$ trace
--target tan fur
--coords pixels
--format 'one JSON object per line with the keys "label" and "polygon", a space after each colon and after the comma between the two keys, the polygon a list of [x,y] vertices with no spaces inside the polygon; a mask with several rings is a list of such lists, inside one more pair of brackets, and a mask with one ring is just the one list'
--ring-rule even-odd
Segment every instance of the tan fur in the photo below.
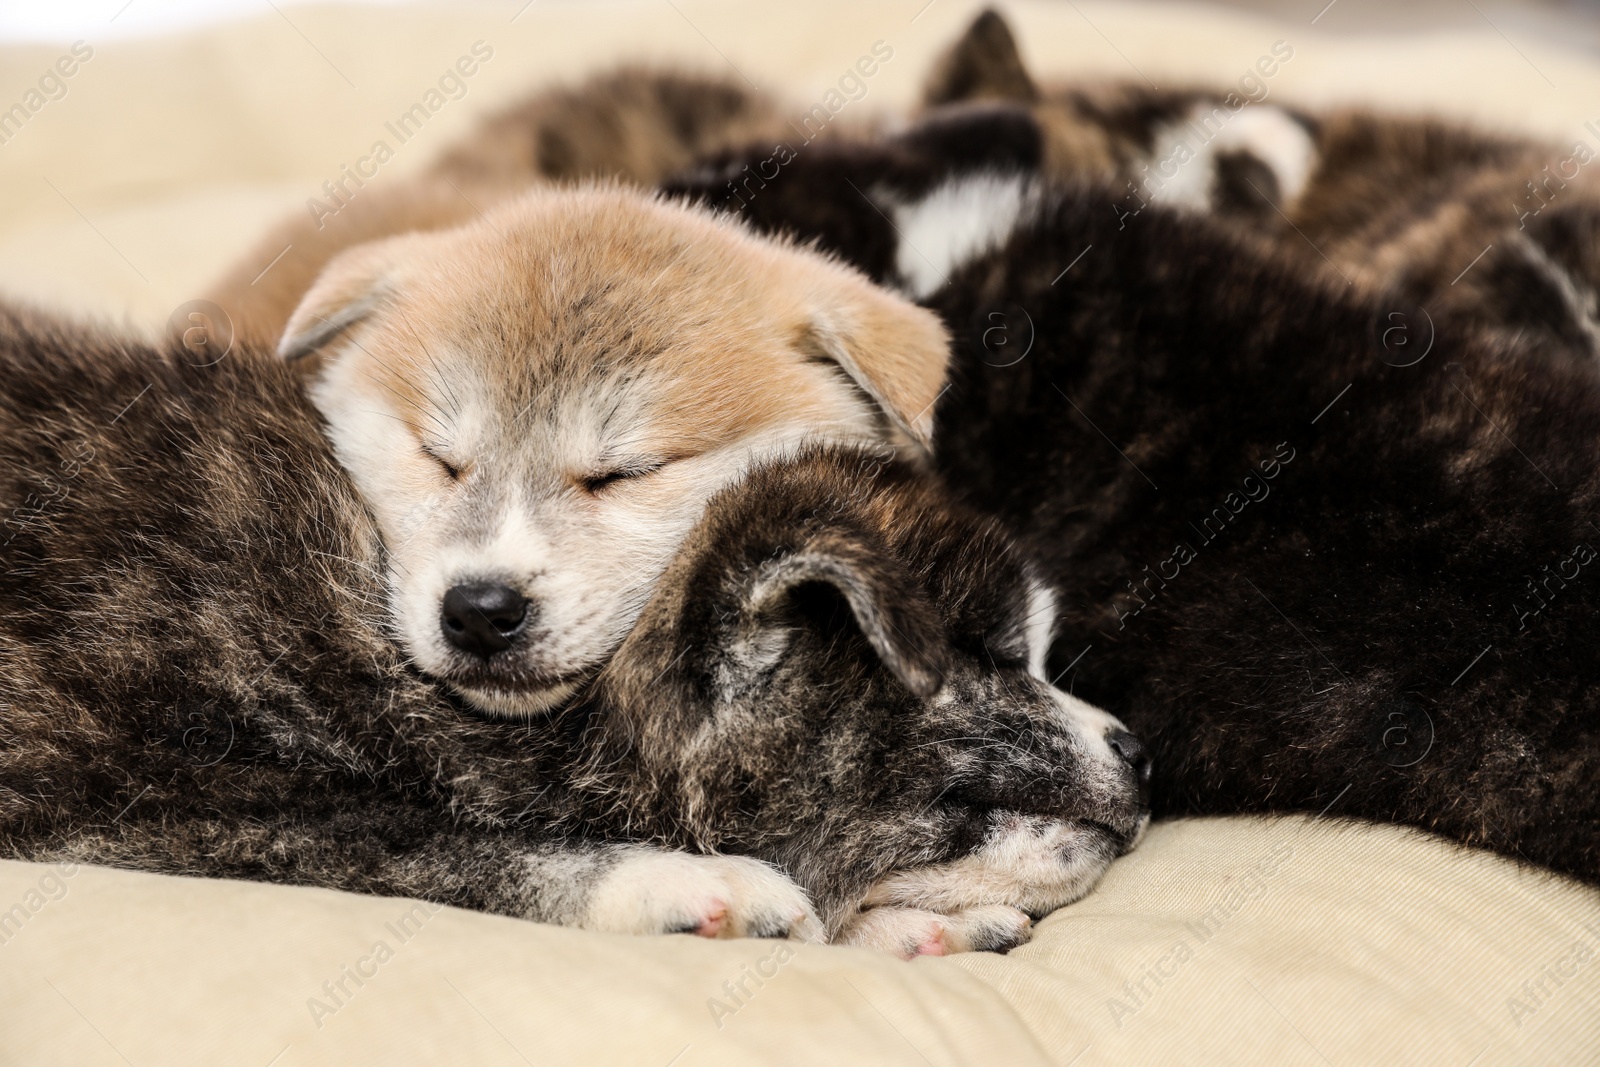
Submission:
{"label": "tan fur", "polygon": [[[557,371],[561,310],[597,294],[624,315],[633,350],[649,353],[668,384],[655,430],[664,448],[701,451],[796,414],[824,423],[839,416],[832,389],[818,390],[817,355],[839,363],[923,446],[929,445],[933,404],[944,381],[947,356],[944,331],[934,317],[875,287],[855,271],[759,238],[708,215],[661,205],[619,190],[591,189],[572,194],[530,194],[479,221],[444,233],[408,236],[354,248],[329,265],[284,328],[285,355],[300,355],[295,342],[372,299],[372,311],[405,289],[403,314],[354,356],[383,388],[401,396],[404,410],[415,419],[426,407],[419,386],[444,370],[431,363],[440,347],[487,324],[491,354],[482,367],[497,374],[496,393],[522,395],[526,379]],[[540,253],[580,237],[583,255],[544,259]],[[492,352],[498,338],[514,339],[522,352]],[[492,323],[469,324],[482,316],[487,295],[495,312]],[[591,367],[569,360],[564,371],[580,375]]]}
{"label": "tan fur", "polygon": [[309,211],[297,211],[267,233],[212,288],[210,296],[232,316],[238,338],[266,346],[275,344],[289,316],[324,266],[343,249],[385,237],[452,227],[480,217],[509,198],[537,185],[607,177],[649,187],[708,153],[757,140],[790,136],[774,102],[723,79],[626,67],[577,84],[543,90],[484,120],[474,131],[449,148],[421,176],[370,183],[334,215],[315,220]]}
{"label": "tan fur", "polygon": [[[919,456],[925,448],[948,357],[948,340],[936,317],[871,285],[857,272],[808,251],[753,236],[734,222],[616,187],[531,192],[462,227],[397,237],[347,250],[328,266],[289,321],[279,352],[315,365],[312,396],[327,419],[336,451],[375,514],[395,563],[393,607],[403,639],[422,668],[452,681],[487,710],[521,715],[559,698],[610,654],[707,498],[758,459],[816,441],[886,446]],[[490,579],[512,585],[546,614],[505,669],[461,662],[438,638],[439,597],[453,584]]]}
{"label": "tan fur", "polygon": [[455,188],[441,178],[423,176],[408,181],[365,189],[338,214],[323,219],[320,229],[305,211],[298,211],[271,229],[210,289],[210,298],[228,312],[237,338],[256,347],[273,348],[289,316],[328,261],[343,250],[368,241],[403,233],[447,228],[472,220],[480,208],[492,207],[507,196],[509,189],[457,183]]}

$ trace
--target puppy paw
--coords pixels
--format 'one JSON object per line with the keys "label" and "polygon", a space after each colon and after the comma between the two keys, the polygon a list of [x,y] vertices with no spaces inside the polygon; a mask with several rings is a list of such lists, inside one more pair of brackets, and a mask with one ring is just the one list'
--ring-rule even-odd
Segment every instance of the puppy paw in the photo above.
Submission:
{"label": "puppy paw", "polygon": [[947,917],[936,913],[911,908],[884,907],[870,909],[859,914],[834,938],[834,943],[870,948],[909,959],[922,955],[942,956],[946,954]]}
{"label": "puppy paw", "polygon": [[978,906],[949,914],[892,906],[872,908],[859,914],[835,939],[835,943],[871,948],[909,959],[922,955],[939,956],[961,952],[984,951],[1003,952],[1026,942],[1031,936],[1032,921],[1026,913],[1005,905]]}
{"label": "puppy paw", "polygon": [[688,933],[710,938],[788,938],[820,940],[820,924],[803,890],[783,874],[763,862],[743,857],[709,856],[633,848],[602,876],[591,895],[581,927],[604,932],[646,935],[651,934]]}
{"label": "puppy paw", "polygon": [[952,952],[1006,952],[1030,940],[1032,935],[1032,919],[1027,913],[1008,905],[986,905],[965,909],[954,914],[947,928],[947,945]]}

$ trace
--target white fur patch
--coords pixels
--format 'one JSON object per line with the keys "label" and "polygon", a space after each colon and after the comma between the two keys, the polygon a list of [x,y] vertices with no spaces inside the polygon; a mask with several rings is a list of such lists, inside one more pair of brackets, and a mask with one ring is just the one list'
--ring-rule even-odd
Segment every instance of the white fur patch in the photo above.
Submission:
{"label": "white fur patch", "polygon": [[894,206],[893,215],[900,238],[895,267],[905,291],[917,300],[925,299],[942,286],[959,266],[1001,245],[1030,214],[1038,197],[1029,178],[1015,174],[978,173],[960,176],[938,186],[921,200]]}
{"label": "white fur patch", "polygon": [[[1151,200],[1167,206],[1203,211],[1211,210],[1215,191],[1218,154],[1247,152],[1273,171],[1278,185],[1278,208],[1287,209],[1304,191],[1318,159],[1317,148],[1308,131],[1284,110],[1273,106],[1251,105],[1233,114],[1222,106],[1200,103],[1187,119],[1161,127],[1154,135],[1150,166],[1160,188],[1151,186]],[[1193,156],[1177,163],[1184,145]],[[1162,165],[1168,161],[1175,170],[1170,176]]]}
{"label": "white fur patch", "polygon": [[1521,232],[1511,234],[1511,242],[1524,257],[1550,284],[1557,292],[1573,320],[1588,338],[1591,350],[1600,351],[1600,322],[1596,318],[1596,309],[1593,295],[1582,289],[1568,271],[1550,257],[1544,247]]}
{"label": "white fur patch", "polygon": [[1000,903],[1034,913],[1046,912],[1075,901],[1088,892],[1103,873],[1111,857],[1104,838],[1093,831],[1043,816],[1007,815],[977,851],[953,862],[893,873],[873,887],[863,902],[868,906],[889,905],[951,913],[978,906]]}
{"label": "white fur patch", "polygon": [[1029,671],[1036,679],[1048,682],[1046,674],[1046,663],[1057,618],[1057,599],[1054,589],[1038,579],[1030,577],[1028,585],[1027,614],[1026,618]]}
{"label": "white fur patch", "polygon": [[820,924],[803,890],[773,867],[749,858],[665,852],[643,847],[634,850],[604,875],[594,889],[581,926],[596,931],[641,935],[691,931],[707,937],[786,936],[811,941],[820,940]]}
{"label": "white fur patch", "polygon": [[1114,716],[1100,708],[1052,686],[1051,693],[1061,711],[1063,720],[1075,735],[1083,751],[1095,761],[1114,769],[1114,773],[1120,775],[1123,762],[1105,739],[1111,731],[1126,730],[1126,726]]}
{"label": "white fur patch", "polygon": [[1025,912],[1007,905],[985,905],[946,914],[917,909],[892,906],[871,908],[857,915],[835,939],[835,943],[870,948],[910,959],[920,955],[939,956],[962,952],[999,950],[1025,942],[1031,935],[1031,920]]}

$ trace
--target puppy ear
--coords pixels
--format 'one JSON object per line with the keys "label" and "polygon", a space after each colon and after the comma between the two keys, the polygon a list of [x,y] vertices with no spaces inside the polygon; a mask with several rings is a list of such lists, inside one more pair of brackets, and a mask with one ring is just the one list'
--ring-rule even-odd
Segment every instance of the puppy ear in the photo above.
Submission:
{"label": "puppy ear", "polygon": [[799,344],[810,356],[837,365],[889,418],[895,428],[921,451],[931,448],[935,404],[945,386],[950,356],[948,335],[937,315],[876,286],[854,272],[842,273],[838,288],[822,298],[822,306],[803,328]]}
{"label": "puppy ear", "polygon": [[923,89],[923,104],[928,107],[957,102],[979,100],[1036,101],[1040,94],[1022,60],[1012,33],[1004,19],[994,8],[985,10],[936,63]]}
{"label": "puppy ear", "polygon": [[743,613],[744,645],[763,666],[772,666],[787,653],[791,632],[799,626],[838,624],[833,617],[841,600],[852,621],[885,666],[918,698],[931,698],[942,686],[948,643],[931,604],[900,565],[882,553],[870,551],[838,532],[813,537],[798,549],[766,565],[749,592]]}
{"label": "puppy ear", "polygon": [[324,268],[291,315],[278,345],[278,356],[287,361],[296,361],[316,352],[350,327],[371,315],[387,296],[390,284],[389,269],[394,260],[390,241],[380,241],[347,250],[336,257]]}

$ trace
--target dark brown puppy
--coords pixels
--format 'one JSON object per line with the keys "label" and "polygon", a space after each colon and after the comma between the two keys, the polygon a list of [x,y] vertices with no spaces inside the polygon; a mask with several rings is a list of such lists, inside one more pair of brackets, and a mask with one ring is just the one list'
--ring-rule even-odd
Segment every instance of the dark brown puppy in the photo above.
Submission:
{"label": "dark brown puppy", "polygon": [[[1403,297],[1364,297],[1283,255],[1266,255],[1209,219],[1152,208],[1131,219],[1116,210],[1116,190],[1049,188],[1014,163],[1020,111],[1003,134],[994,114],[971,116],[965,139],[951,132],[952,117],[889,144],[838,145],[801,155],[741,213],[755,226],[809,236],[811,219],[851,219],[814,236],[887,282],[907,284],[905,265],[927,260],[940,278],[925,294],[957,339],[950,387],[936,411],[936,464],[970,501],[1000,517],[1048,562],[1063,608],[1052,665],[1153,744],[1157,814],[1318,810],[1410,825],[1600,883],[1600,544],[1600,382],[1554,347],[1423,314]],[[951,234],[987,234],[981,242],[905,245],[935,216]],[[956,195],[978,184],[1005,193],[985,199]],[[966,146],[953,158],[938,153],[940,142]]]}
{"label": "dark brown puppy", "polygon": [[1080,896],[1141,830],[1137,747],[1115,721],[1041,680],[1050,611],[1022,558],[995,526],[957,511],[914,469],[856,452],[814,452],[756,474],[721,495],[589,696],[555,716],[518,724],[479,721],[408,667],[383,627],[382,562],[373,526],[336,464],[291,369],[247,348],[213,365],[5,311],[0,332],[0,855],[33,859],[61,857],[174,873],[266,879],[425,899],[603,930],[773,936],[811,931],[813,902],[828,934],[907,952],[1005,945],[1026,935],[1026,916]]}

